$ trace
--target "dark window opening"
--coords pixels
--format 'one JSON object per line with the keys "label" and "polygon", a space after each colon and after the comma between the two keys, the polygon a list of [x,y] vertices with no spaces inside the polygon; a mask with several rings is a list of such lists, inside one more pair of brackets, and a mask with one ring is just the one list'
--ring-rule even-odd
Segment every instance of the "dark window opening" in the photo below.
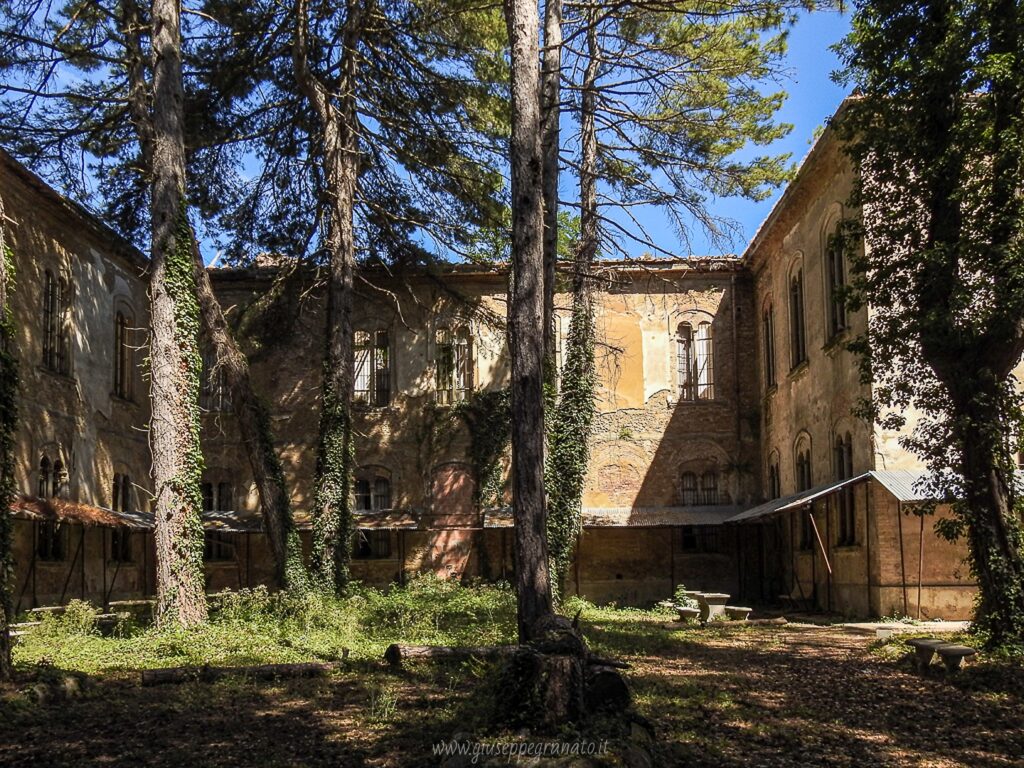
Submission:
{"label": "dark window opening", "polygon": [[357,559],[388,559],[391,554],[391,542],[390,531],[360,530],[356,532],[353,549],[353,557]]}

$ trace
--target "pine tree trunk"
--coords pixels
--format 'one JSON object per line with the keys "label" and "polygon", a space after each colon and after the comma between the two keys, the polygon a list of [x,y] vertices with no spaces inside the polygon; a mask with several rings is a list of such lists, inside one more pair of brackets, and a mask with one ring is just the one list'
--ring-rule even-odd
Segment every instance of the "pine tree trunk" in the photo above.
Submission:
{"label": "pine tree trunk", "polygon": [[553,616],[546,535],[546,514],[544,485],[544,400],[543,387],[544,323],[543,204],[540,105],[540,79],[538,49],[539,21],[537,3],[526,0],[506,0],[505,11],[511,48],[512,130],[510,149],[512,213],[512,275],[509,308],[509,340],[511,356],[512,478],[516,567],[518,632],[521,643],[532,639],[539,624]]}
{"label": "pine tree trunk", "polygon": [[542,100],[542,121],[544,233],[543,242],[544,276],[544,333],[545,383],[548,389],[549,401],[553,400],[557,384],[556,335],[554,304],[559,231],[559,166],[561,99],[560,83],[562,39],[562,0],[547,0],[545,4]]}
{"label": "pine tree trunk", "polygon": [[200,483],[203,466],[199,437],[199,379],[201,363],[198,346],[199,319],[192,254],[193,244],[184,201],[185,165],[183,134],[183,95],[179,3],[175,0],[154,0],[152,5],[153,141],[150,361],[152,412],[150,434],[155,494],[155,532],[157,563],[157,622],[190,626],[206,621],[206,610],[202,556],[203,544]]}
{"label": "pine tree trunk", "polygon": [[13,674],[9,628],[13,620],[12,592],[14,587],[14,574],[12,552],[12,521],[10,508],[15,487],[14,468],[14,443],[17,426],[17,396],[18,382],[17,363],[11,348],[14,336],[9,308],[10,268],[14,266],[8,263],[8,248],[4,202],[0,197],[0,681],[10,680]]}
{"label": "pine tree trunk", "polygon": [[301,542],[293,524],[292,511],[280,460],[275,450],[267,408],[254,391],[247,359],[234,340],[213,289],[198,248],[193,248],[197,290],[204,332],[215,351],[215,365],[222,371],[231,394],[233,408],[259,496],[264,527],[274,559],[276,583],[283,589],[303,589],[306,583],[306,574],[302,559]]}
{"label": "pine tree trunk", "polygon": [[337,92],[341,94],[336,106],[328,90],[311,72],[308,65],[308,21],[306,0],[296,0],[297,27],[293,53],[295,73],[299,86],[318,117],[323,137],[324,173],[331,217],[327,247],[330,255],[326,320],[326,347],[322,389],[315,499],[313,571],[322,584],[340,592],[347,589],[354,523],[351,510],[354,455],[351,409],[353,385],[353,344],[352,315],[355,256],[354,210],[359,154],[355,94],[359,42],[362,31],[364,9],[359,0],[349,0],[342,36],[342,51]]}

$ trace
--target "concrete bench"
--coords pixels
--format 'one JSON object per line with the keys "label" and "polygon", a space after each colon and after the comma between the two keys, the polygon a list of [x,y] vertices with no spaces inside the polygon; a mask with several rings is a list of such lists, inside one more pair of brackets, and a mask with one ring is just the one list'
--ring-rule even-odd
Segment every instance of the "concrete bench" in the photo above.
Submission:
{"label": "concrete bench", "polygon": [[923,672],[931,663],[935,654],[939,655],[948,671],[952,673],[959,670],[964,658],[977,654],[977,650],[969,647],[953,644],[937,638],[913,638],[906,641],[908,645],[915,649],[915,659],[918,670]]}
{"label": "concrete bench", "polygon": [[723,593],[698,593],[695,598],[698,602],[700,607],[700,620],[703,622],[708,622],[724,614],[726,603],[730,595]]}
{"label": "concrete bench", "polygon": [[955,673],[960,669],[963,659],[976,654],[977,650],[970,647],[952,644],[944,644],[935,648],[935,652],[940,656],[949,673]]}
{"label": "concrete bench", "polygon": [[677,612],[679,617],[679,621],[684,622],[689,622],[698,618],[701,612],[699,608],[694,608],[677,605],[674,607]]}
{"label": "concrete bench", "polygon": [[749,615],[752,611],[753,608],[736,606],[731,606],[725,605],[725,612],[728,616],[730,620],[744,621],[748,619]]}

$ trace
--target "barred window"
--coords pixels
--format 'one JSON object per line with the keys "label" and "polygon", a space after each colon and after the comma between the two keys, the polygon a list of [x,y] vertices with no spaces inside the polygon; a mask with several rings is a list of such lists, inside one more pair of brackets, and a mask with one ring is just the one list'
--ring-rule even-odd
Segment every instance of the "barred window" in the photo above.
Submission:
{"label": "barred window", "polygon": [[70,369],[69,325],[70,319],[70,298],[67,281],[63,276],[55,275],[52,271],[46,270],[44,280],[43,309],[43,367],[57,374],[68,374]]}
{"label": "barred window", "polygon": [[714,471],[706,471],[701,475],[700,486],[700,500],[702,505],[715,505],[719,503],[718,480],[718,474]]}
{"label": "barred window", "polygon": [[[853,485],[848,485],[838,491],[838,513],[839,519],[837,545],[842,546],[851,546],[857,543],[855,501]],[[837,481],[853,478],[852,444],[852,438],[849,432],[844,435],[837,435],[834,450],[834,461]]]}
{"label": "barred window", "polygon": [[828,275],[828,282],[829,324],[830,336],[834,336],[847,328],[847,312],[845,300],[845,292],[847,283],[845,257],[842,244],[834,233],[828,239],[825,257]]}
{"label": "barred window", "polygon": [[387,330],[355,331],[353,351],[354,359],[354,379],[353,402],[376,407],[386,407],[390,401],[390,358],[389,335]]}
{"label": "barred window", "polygon": [[204,536],[204,551],[203,555],[204,561],[213,562],[233,561],[236,555],[235,534],[222,531],[207,531]]}
{"label": "barred window", "polygon": [[388,559],[391,554],[391,540],[390,531],[384,530],[358,530],[354,538],[353,557],[357,559]]}
{"label": "barred window", "polygon": [[766,388],[770,388],[776,384],[775,361],[774,316],[774,307],[770,303],[764,310],[762,320],[763,361],[764,367]]}
{"label": "barred window", "polygon": [[795,368],[807,359],[806,344],[806,335],[804,309],[802,269],[797,269],[790,279],[790,314],[791,336],[791,367]]}
{"label": "barred window", "polygon": [[714,554],[722,552],[722,543],[720,527],[711,525],[699,525],[697,526],[685,526],[681,527],[680,544],[680,549],[685,552]]}
{"label": "barred window", "polygon": [[115,318],[114,378],[114,394],[123,399],[132,399],[132,376],[134,368],[134,351],[131,344],[130,333],[130,320],[123,312],[117,311]]}
{"label": "barred window", "polygon": [[460,327],[453,331],[448,328],[440,328],[435,333],[435,348],[436,400],[439,404],[448,405],[464,401],[473,390],[473,369],[472,346],[468,328]]}
{"label": "barred window", "polygon": [[695,333],[690,323],[682,323],[677,327],[676,342],[676,362],[678,393],[681,400],[702,400],[714,398],[714,363],[712,331],[710,322],[700,322]]}
{"label": "barred window", "polygon": [[391,508],[391,487],[389,478],[379,476],[375,477],[356,478],[355,483],[355,511],[360,512],[383,511]]}
{"label": "barred window", "polygon": [[683,472],[681,476],[681,500],[683,506],[694,506],[698,504],[699,495],[698,492],[698,483],[696,474],[692,472]]}

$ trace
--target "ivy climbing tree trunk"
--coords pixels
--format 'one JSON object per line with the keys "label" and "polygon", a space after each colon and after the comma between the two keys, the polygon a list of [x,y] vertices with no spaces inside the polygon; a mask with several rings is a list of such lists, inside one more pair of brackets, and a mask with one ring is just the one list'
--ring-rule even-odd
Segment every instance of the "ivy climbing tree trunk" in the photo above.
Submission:
{"label": "ivy climbing tree trunk", "polygon": [[281,463],[274,446],[268,410],[253,388],[248,361],[236,343],[214,292],[200,252],[192,240],[198,299],[204,332],[215,351],[215,366],[222,371],[231,394],[233,408],[259,496],[264,527],[275,562],[275,579],[282,589],[303,590],[307,585],[307,575],[303,563],[301,541],[294,526],[291,506]]}
{"label": "ivy climbing tree trunk", "polygon": [[546,0],[544,22],[544,48],[542,60],[542,122],[544,234],[543,242],[544,282],[544,351],[545,381],[549,402],[553,401],[557,385],[556,334],[554,303],[559,232],[559,169],[561,99],[562,0]]}
{"label": "ivy climbing tree trunk", "polygon": [[17,427],[17,401],[18,379],[17,361],[11,348],[14,339],[12,314],[9,305],[9,296],[13,286],[14,268],[11,248],[6,238],[6,222],[4,202],[0,197],[0,681],[12,679],[11,643],[9,634],[13,616],[12,593],[13,587],[12,522],[10,509],[15,489],[14,468],[14,444]]}
{"label": "ivy climbing tree trunk", "polygon": [[201,480],[203,462],[199,437],[199,378],[202,367],[198,344],[200,321],[192,253],[192,235],[186,213],[180,13],[178,0],[154,0],[151,7],[153,88],[152,95],[153,159],[151,218],[152,229],[150,295],[151,424],[150,431],[155,497],[155,528],[157,571],[157,621],[162,624],[195,625],[205,621],[207,613],[204,591]]}
{"label": "ivy climbing tree trunk", "polygon": [[351,414],[353,383],[353,338],[352,321],[353,285],[356,258],[353,214],[358,174],[359,149],[355,97],[359,40],[362,33],[364,8],[360,0],[348,0],[341,38],[341,61],[336,84],[331,90],[309,69],[307,1],[295,0],[296,29],[293,50],[293,64],[298,85],[318,118],[322,136],[323,169],[329,202],[330,219],[327,243],[329,266],[326,324],[326,348],[321,395],[321,410],[314,505],[313,570],[321,584],[341,592],[348,587],[353,533],[352,496],[354,449]]}
{"label": "ivy climbing tree trunk", "polygon": [[530,0],[506,0],[504,7],[511,49],[512,131],[510,149],[512,216],[512,271],[508,334],[511,356],[512,479],[516,569],[518,634],[521,643],[535,639],[542,625],[554,617],[547,548],[544,478],[544,395],[543,388],[544,326],[543,201],[540,105],[539,22],[537,3]]}
{"label": "ivy climbing tree trunk", "polygon": [[[223,371],[231,395],[233,407],[259,496],[264,525],[275,564],[275,580],[281,588],[303,588],[307,582],[298,533],[294,529],[290,501],[280,461],[274,448],[268,412],[253,388],[247,360],[235,341],[213,290],[194,236],[190,229],[190,244],[195,272],[196,289],[203,330],[215,353],[215,364]],[[138,4],[132,0],[124,0],[121,5],[121,20],[129,85],[128,104],[142,159],[142,171],[149,180],[154,177],[154,131],[148,103],[142,37],[144,28]]]}
{"label": "ivy climbing tree trunk", "polygon": [[587,31],[587,58],[582,87],[580,184],[581,236],[573,263],[572,296],[572,313],[566,347],[566,357],[558,399],[549,436],[549,451],[546,469],[549,492],[548,538],[555,586],[560,596],[564,592],[566,576],[571,565],[577,540],[582,529],[581,504],[589,457],[589,442],[595,407],[594,327],[592,293],[592,274],[599,243],[599,223],[597,205],[597,178],[598,146],[596,132],[596,81],[600,62],[593,13]]}

